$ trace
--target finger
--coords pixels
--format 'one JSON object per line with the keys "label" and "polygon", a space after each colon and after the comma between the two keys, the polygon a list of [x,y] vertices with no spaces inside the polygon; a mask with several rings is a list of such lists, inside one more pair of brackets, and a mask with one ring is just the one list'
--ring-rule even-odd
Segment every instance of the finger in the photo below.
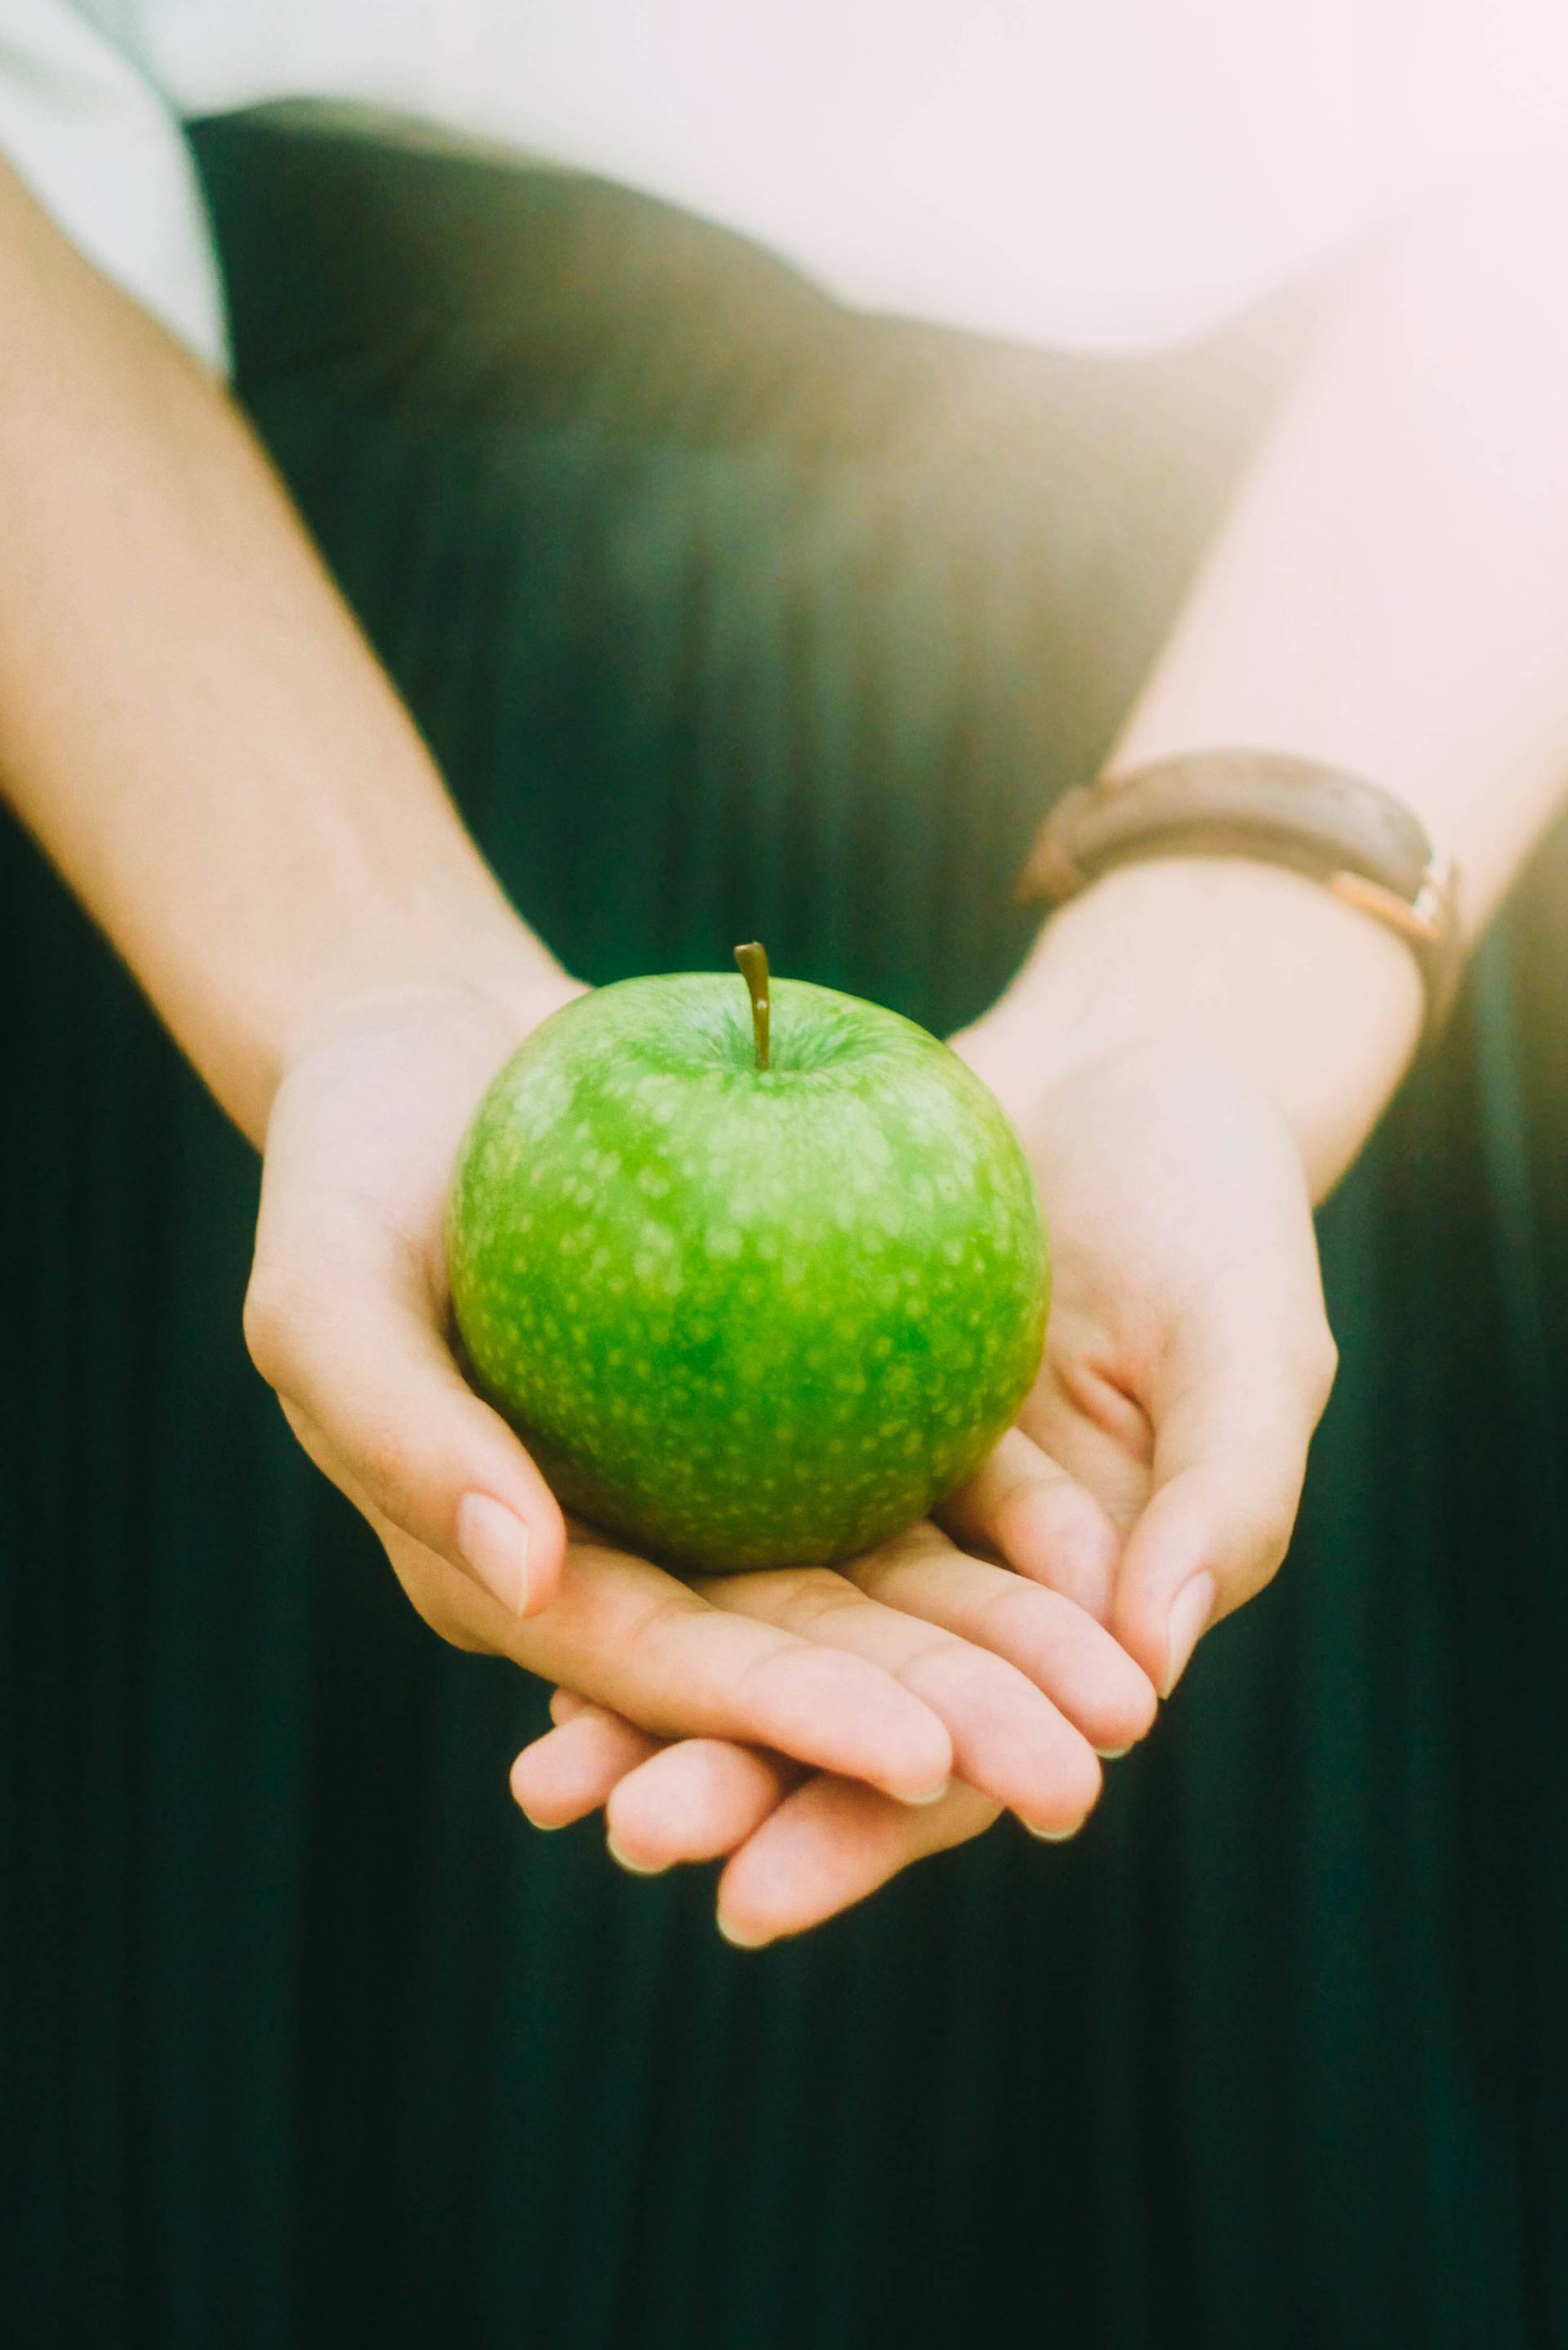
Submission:
{"label": "finger", "polygon": [[[661,1745],[620,1719],[563,1690],[555,1691],[550,1704],[556,1728],[524,1749],[512,1768],[513,1796],[536,1826],[558,1826],[602,1806],[611,1807],[608,1823],[611,1855],[635,1873],[654,1873],[680,1862],[717,1858],[733,1849],[799,1781],[800,1771],[756,1750],[720,1741],[690,1739]],[[593,1733],[574,1745],[564,1734],[567,1728]]]}
{"label": "finger", "polygon": [[535,1826],[560,1828],[606,1805],[618,1782],[658,1752],[658,1742],[615,1715],[591,1706],[526,1746],[511,1767],[510,1784],[514,1801]]}
{"label": "finger", "polygon": [[306,1419],[382,1517],[469,1575],[514,1615],[531,1615],[547,1604],[558,1586],[566,1539],[560,1510],[540,1473],[510,1428],[468,1388],[443,1340],[427,1270],[414,1249],[373,1221],[323,1211],[320,1222],[303,1222],[297,1208],[269,1215],[265,1190],[256,1259],[245,1303],[244,1333],[255,1366],[296,1419]]}
{"label": "finger", "polygon": [[519,1620],[431,1551],[387,1523],[341,1471],[337,1477],[380,1537],[413,1604],[443,1637],[489,1648],[636,1725],[656,1740],[699,1736],[769,1747],[803,1763],[867,1780],[904,1803],[926,1804],[944,1794],[953,1768],[952,1743],[939,1716],[889,1674],[855,1656],[818,1646],[784,1629],[717,1610],[688,1586],[633,1555],[587,1536],[571,1541],[558,1597],[538,1618]]}
{"label": "finger", "polygon": [[1291,1314],[1261,1280],[1232,1279],[1191,1314],[1157,1375],[1149,1402],[1156,1432],[1154,1490],[1125,1547],[1111,1627],[1168,1696],[1204,1629],[1265,1586],[1285,1555],[1299,1504],[1310,1441],[1326,1399],[1335,1364],[1332,1340],[1321,1313]]}
{"label": "finger", "polygon": [[717,1914],[721,1932],[737,1947],[754,1948],[819,1924],[874,1891],[911,1863],[981,1834],[997,1817],[997,1806],[969,1787],[956,1786],[943,1803],[916,1814],[891,1804],[870,1790],[838,1778],[815,1776],[776,1808],[732,1856],[720,1879]]}
{"label": "finger", "polygon": [[[1077,1826],[1098,1795],[1101,1772],[1089,1742],[1015,1666],[926,1621],[867,1597],[842,1575],[822,1569],[765,1575],[746,1575],[704,1583],[702,1588],[730,1609],[775,1624],[880,1667],[931,1709],[950,1734],[955,1768],[962,1781],[1018,1812],[1027,1824],[1047,1834]],[[958,1557],[936,1528],[927,1526],[890,1547],[935,1545],[949,1561]]]}
{"label": "finger", "polygon": [[[687,1740],[665,1746],[621,1778],[607,1799],[607,1831],[612,1856],[639,1873],[650,1873],[677,1864],[718,1858],[729,1853],[753,1834],[800,1781],[800,1771],[754,1749],[715,1740]],[[888,1808],[898,1817],[911,1816],[909,1807],[888,1803]]]}
{"label": "finger", "polygon": [[513,1651],[534,1669],[630,1719],[654,1735],[713,1737],[771,1748],[803,1763],[866,1780],[907,1802],[928,1803],[944,1790],[953,1769],[952,1743],[937,1711],[870,1659],[814,1642],[779,1625],[718,1609],[694,1589],[642,1561],[593,1540],[573,1541],[559,1596],[545,1615],[520,1631]]}
{"label": "finger", "polygon": [[1103,1367],[1104,1337],[1083,1321],[1063,1314],[1044,1374],[1019,1415],[1024,1432],[1058,1465],[1097,1499],[1123,1542],[1148,1497],[1154,1435],[1142,1403]]}
{"label": "finger", "polygon": [[897,1611],[940,1627],[1018,1668],[1102,1754],[1116,1757],[1148,1731],[1157,1712],[1157,1696],[1149,1678],[1112,1635],[1075,1602],[1010,1570],[969,1556],[953,1547],[936,1529],[922,1529],[888,1544],[842,1570],[867,1596]]}
{"label": "finger", "polygon": [[938,1513],[940,1521],[961,1544],[978,1544],[999,1554],[1021,1574],[1060,1593],[1103,1624],[1109,1615],[1122,1538],[1100,1502],[1020,1430],[1012,1429],[1003,1436],[974,1478]]}

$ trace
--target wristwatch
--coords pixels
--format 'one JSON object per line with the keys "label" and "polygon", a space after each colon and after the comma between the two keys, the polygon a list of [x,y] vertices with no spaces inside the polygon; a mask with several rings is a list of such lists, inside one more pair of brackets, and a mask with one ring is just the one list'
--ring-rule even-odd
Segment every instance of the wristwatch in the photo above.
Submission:
{"label": "wristwatch", "polygon": [[1420,821],[1403,803],[1363,777],[1291,754],[1223,747],[1188,754],[1102,776],[1069,791],[1054,807],[1034,841],[1018,888],[1022,899],[1064,902],[1118,865],[1159,856],[1235,856],[1284,866],[1321,883],[1340,899],[1397,931],[1416,954],[1428,994],[1424,1043],[1439,1034],[1454,997],[1462,962],[1457,874],[1451,860],[1439,859]]}

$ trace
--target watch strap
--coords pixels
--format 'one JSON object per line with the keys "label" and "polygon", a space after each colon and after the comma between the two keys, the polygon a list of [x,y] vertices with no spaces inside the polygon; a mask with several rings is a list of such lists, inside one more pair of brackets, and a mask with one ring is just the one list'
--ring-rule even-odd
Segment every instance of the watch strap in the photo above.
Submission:
{"label": "watch strap", "polygon": [[1462,961],[1453,868],[1439,863],[1420,819],[1396,797],[1355,774],[1290,754],[1224,748],[1183,754],[1104,776],[1069,791],[1055,806],[1037,837],[1019,885],[1021,898],[1062,902],[1119,864],[1158,856],[1233,856],[1288,866],[1399,932],[1417,956],[1428,993],[1427,1036],[1438,1032],[1450,1006]]}

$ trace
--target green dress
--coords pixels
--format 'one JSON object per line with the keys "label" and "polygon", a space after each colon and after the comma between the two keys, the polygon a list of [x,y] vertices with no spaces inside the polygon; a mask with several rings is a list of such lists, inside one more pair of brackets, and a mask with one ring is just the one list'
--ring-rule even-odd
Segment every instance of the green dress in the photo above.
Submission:
{"label": "green dress", "polygon": [[[1453,1028],[1322,1220],[1341,1369],[1288,1571],[1203,1648],[1178,1700],[1073,1846],[1044,1850],[1008,1824],[797,1944],[742,1956],[716,1939],[708,1872],[633,1883],[607,1864],[597,1825],[540,1836],[509,1805],[505,1765],[544,1718],[544,1693],[504,1666],[445,1651],[414,1618],[358,1521],[295,1451],[239,1340],[256,1171],[80,915],[19,834],[0,837],[0,1968],[3,2292],[17,2344],[182,2350],[914,2350],[1002,2341],[1083,2350],[1559,2350],[1568,2339],[1568,1787],[1561,1729],[1568,1667],[1568,835],[1551,840],[1474,969]],[[845,313],[745,244],[601,184],[264,112],[194,133],[231,283],[242,396],[517,905],[584,978],[723,963],[735,939],[763,936],[779,968],[885,1000],[940,1030],[974,1015],[1007,981],[1030,932],[1010,882],[1043,808],[1103,755],[1285,365],[1311,291],[1217,342],[1159,359],[1058,359]]]}

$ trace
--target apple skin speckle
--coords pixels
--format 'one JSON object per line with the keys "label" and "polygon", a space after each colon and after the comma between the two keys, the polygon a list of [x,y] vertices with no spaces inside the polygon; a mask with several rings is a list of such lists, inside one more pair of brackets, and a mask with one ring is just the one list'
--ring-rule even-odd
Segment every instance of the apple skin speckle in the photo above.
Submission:
{"label": "apple skin speckle", "polygon": [[800,981],[773,983],[773,1066],[756,1069],[745,987],[729,973],[632,979],[576,1000],[541,1025],[504,1067],[480,1106],[459,1154],[448,1217],[448,1253],[454,1317],[478,1383],[523,1436],[566,1506],[668,1564],[709,1573],[832,1562],[901,1531],[964,1482],[1016,1413],[1041,1362],[1048,1303],[1049,1259],[1033,1182],[1018,1140],[989,1090],[940,1042],[892,1012]]}

